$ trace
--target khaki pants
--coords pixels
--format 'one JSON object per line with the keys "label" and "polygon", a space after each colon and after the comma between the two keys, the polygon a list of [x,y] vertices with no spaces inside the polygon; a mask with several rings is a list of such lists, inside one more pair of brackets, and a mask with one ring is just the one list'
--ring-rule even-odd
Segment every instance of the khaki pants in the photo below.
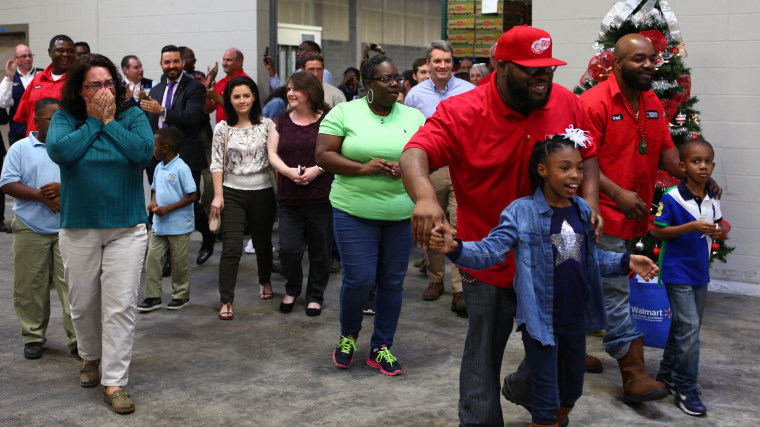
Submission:
{"label": "khaki pants", "polygon": [[78,340],[79,356],[86,361],[101,360],[101,384],[105,386],[123,386],[127,384],[134,338],[137,296],[144,263],[147,239],[146,224],[128,227],[93,229],[61,228],[59,236],[66,281],[70,287],[69,295],[72,319]]}
{"label": "khaki pants", "polygon": [[146,281],[145,298],[161,298],[162,270],[169,248],[171,255],[171,279],[173,292],[172,299],[189,299],[190,291],[190,264],[188,256],[188,251],[191,233],[180,235],[157,235],[152,230],[146,263]]}
{"label": "khaki pants", "polygon": [[[448,209],[450,225],[454,234],[456,234],[457,209],[457,205],[451,181],[448,167],[444,167],[430,174],[430,179],[433,186],[439,203],[445,213]],[[426,267],[430,283],[442,283],[445,275],[445,256],[438,252],[430,250],[426,252]],[[452,266],[452,292],[462,292],[462,280],[457,267]]]}
{"label": "khaki pants", "polygon": [[68,337],[68,346],[71,351],[78,345],[71,318],[68,295],[69,289],[64,279],[64,270],[59,247],[58,234],[39,234],[28,228],[17,216],[12,219],[14,265],[14,305],[21,328],[24,343],[39,342],[46,343],[46,332],[50,315],[50,295],[51,275],[62,306],[64,329]]}

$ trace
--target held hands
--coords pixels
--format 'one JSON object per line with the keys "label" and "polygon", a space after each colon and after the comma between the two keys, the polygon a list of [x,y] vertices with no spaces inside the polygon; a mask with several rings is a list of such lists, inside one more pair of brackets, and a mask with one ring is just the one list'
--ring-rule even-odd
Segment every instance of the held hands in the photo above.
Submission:
{"label": "held hands", "polygon": [[454,236],[452,231],[447,223],[438,225],[432,229],[429,242],[429,249],[431,249],[443,253],[449,253],[455,250],[458,246],[458,242],[454,240]]}
{"label": "held hands", "polygon": [[161,111],[161,106],[159,102],[151,98],[147,98],[140,101],[140,108],[144,111],[154,114],[158,115]]}
{"label": "held hands", "polygon": [[430,242],[432,231],[436,224],[448,224],[446,220],[445,215],[436,199],[430,200],[418,200],[412,213],[411,220],[412,237],[416,240],[418,247],[428,249]]}
{"label": "held hands", "polygon": [[614,199],[615,203],[628,220],[642,220],[648,217],[649,211],[646,204],[639,196],[636,192],[625,190],[621,190],[619,194]]}
{"label": "held hands", "polygon": [[42,186],[40,190],[44,198],[50,199],[54,199],[60,197],[60,183],[55,182],[51,182]]}
{"label": "held hands", "polygon": [[629,265],[630,270],[634,272],[643,278],[647,280],[651,280],[657,276],[659,269],[657,265],[649,258],[643,255],[639,255],[631,254],[630,258]]}
{"label": "held hands", "polygon": [[591,224],[592,224],[595,230],[595,242],[598,244],[601,237],[603,233],[604,221],[601,215],[597,211],[592,209],[590,217]]}
{"label": "held hands", "polygon": [[398,162],[389,162],[380,158],[374,158],[363,165],[360,169],[360,174],[365,175],[373,175],[379,173],[384,173],[394,178],[400,178],[400,170]]}
{"label": "held hands", "polygon": [[150,212],[154,212],[155,208],[159,207],[158,206],[156,202],[152,201],[152,203],[151,201],[147,207],[147,210]]}
{"label": "held hands", "polygon": [[299,175],[299,168],[287,168],[283,173],[291,180],[298,185],[308,185],[323,172],[316,166],[311,166],[313,167],[302,168],[303,173]]}

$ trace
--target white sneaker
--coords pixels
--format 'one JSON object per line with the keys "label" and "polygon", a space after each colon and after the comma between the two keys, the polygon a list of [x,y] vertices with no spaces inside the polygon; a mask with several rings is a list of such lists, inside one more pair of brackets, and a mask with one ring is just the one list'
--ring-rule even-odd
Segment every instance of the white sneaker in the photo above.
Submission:
{"label": "white sneaker", "polygon": [[249,239],[248,243],[247,244],[244,249],[245,253],[251,254],[255,254],[256,252],[254,248],[252,243],[252,239]]}

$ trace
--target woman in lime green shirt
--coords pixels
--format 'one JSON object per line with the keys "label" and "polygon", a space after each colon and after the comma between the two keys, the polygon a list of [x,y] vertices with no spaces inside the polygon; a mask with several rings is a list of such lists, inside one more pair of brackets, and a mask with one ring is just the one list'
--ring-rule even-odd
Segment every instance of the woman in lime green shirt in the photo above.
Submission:
{"label": "woman in lime green shirt", "polygon": [[390,59],[380,54],[362,64],[361,72],[368,94],[365,98],[339,104],[329,112],[321,124],[317,140],[316,159],[319,166],[335,174],[329,199],[334,209],[334,230],[343,265],[343,283],[340,300],[341,337],[332,357],[337,367],[348,368],[351,364],[363,316],[362,309],[373,286],[377,285],[375,304],[374,331],[367,363],[387,375],[397,375],[402,373],[400,364],[390,352],[401,308],[403,285],[412,244],[409,218],[414,207],[401,182],[398,162],[405,144],[424,122],[424,116],[417,110],[396,102],[403,79]]}

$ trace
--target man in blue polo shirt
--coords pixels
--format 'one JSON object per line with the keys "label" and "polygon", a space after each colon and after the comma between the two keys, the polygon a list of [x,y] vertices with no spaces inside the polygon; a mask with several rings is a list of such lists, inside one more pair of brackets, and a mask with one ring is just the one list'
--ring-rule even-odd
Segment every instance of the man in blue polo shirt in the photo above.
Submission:
{"label": "man in blue polo shirt", "polygon": [[[430,78],[419,83],[410,90],[404,100],[404,104],[420,110],[427,119],[434,114],[439,103],[445,99],[464,93],[476,87],[472,84],[453,76],[453,48],[448,42],[441,40],[431,42],[426,51],[426,64],[429,68]],[[457,206],[448,166],[433,172],[430,176],[430,180],[433,185],[440,205],[444,212],[449,211],[449,221],[453,232],[456,233],[456,212]],[[445,273],[445,258],[441,253],[434,251],[426,251],[426,268],[429,279],[429,284],[422,296],[423,300],[432,301],[438,299],[444,290],[443,280]],[[460,315],[466,315],[461,278],[456,268],[452,268],[452,301],[451,310]]]}
{"label": "man in blue polo shirt", "polygon": [[60,103],[56,98],[44,98],[36,103],[34,122],[38,130],[11,146],[4,162],[0,182],[3,191],[14,197],[13,240],[14,268],[14,305],[20,325],[24,344],[24,358],[35,359],[42,357],[42,347],[46,342],[46,331],[50,314],[50,272],[62,306],[64,328],[68,337],[68,347],[72,354],[77,355],[77,342],[71,319],[67,285],[64,280],[64,270],[58,240],[60,221],[60,178],[59,167],[48,156],[45,144],[47,131],[53,114],[59,109]]}

